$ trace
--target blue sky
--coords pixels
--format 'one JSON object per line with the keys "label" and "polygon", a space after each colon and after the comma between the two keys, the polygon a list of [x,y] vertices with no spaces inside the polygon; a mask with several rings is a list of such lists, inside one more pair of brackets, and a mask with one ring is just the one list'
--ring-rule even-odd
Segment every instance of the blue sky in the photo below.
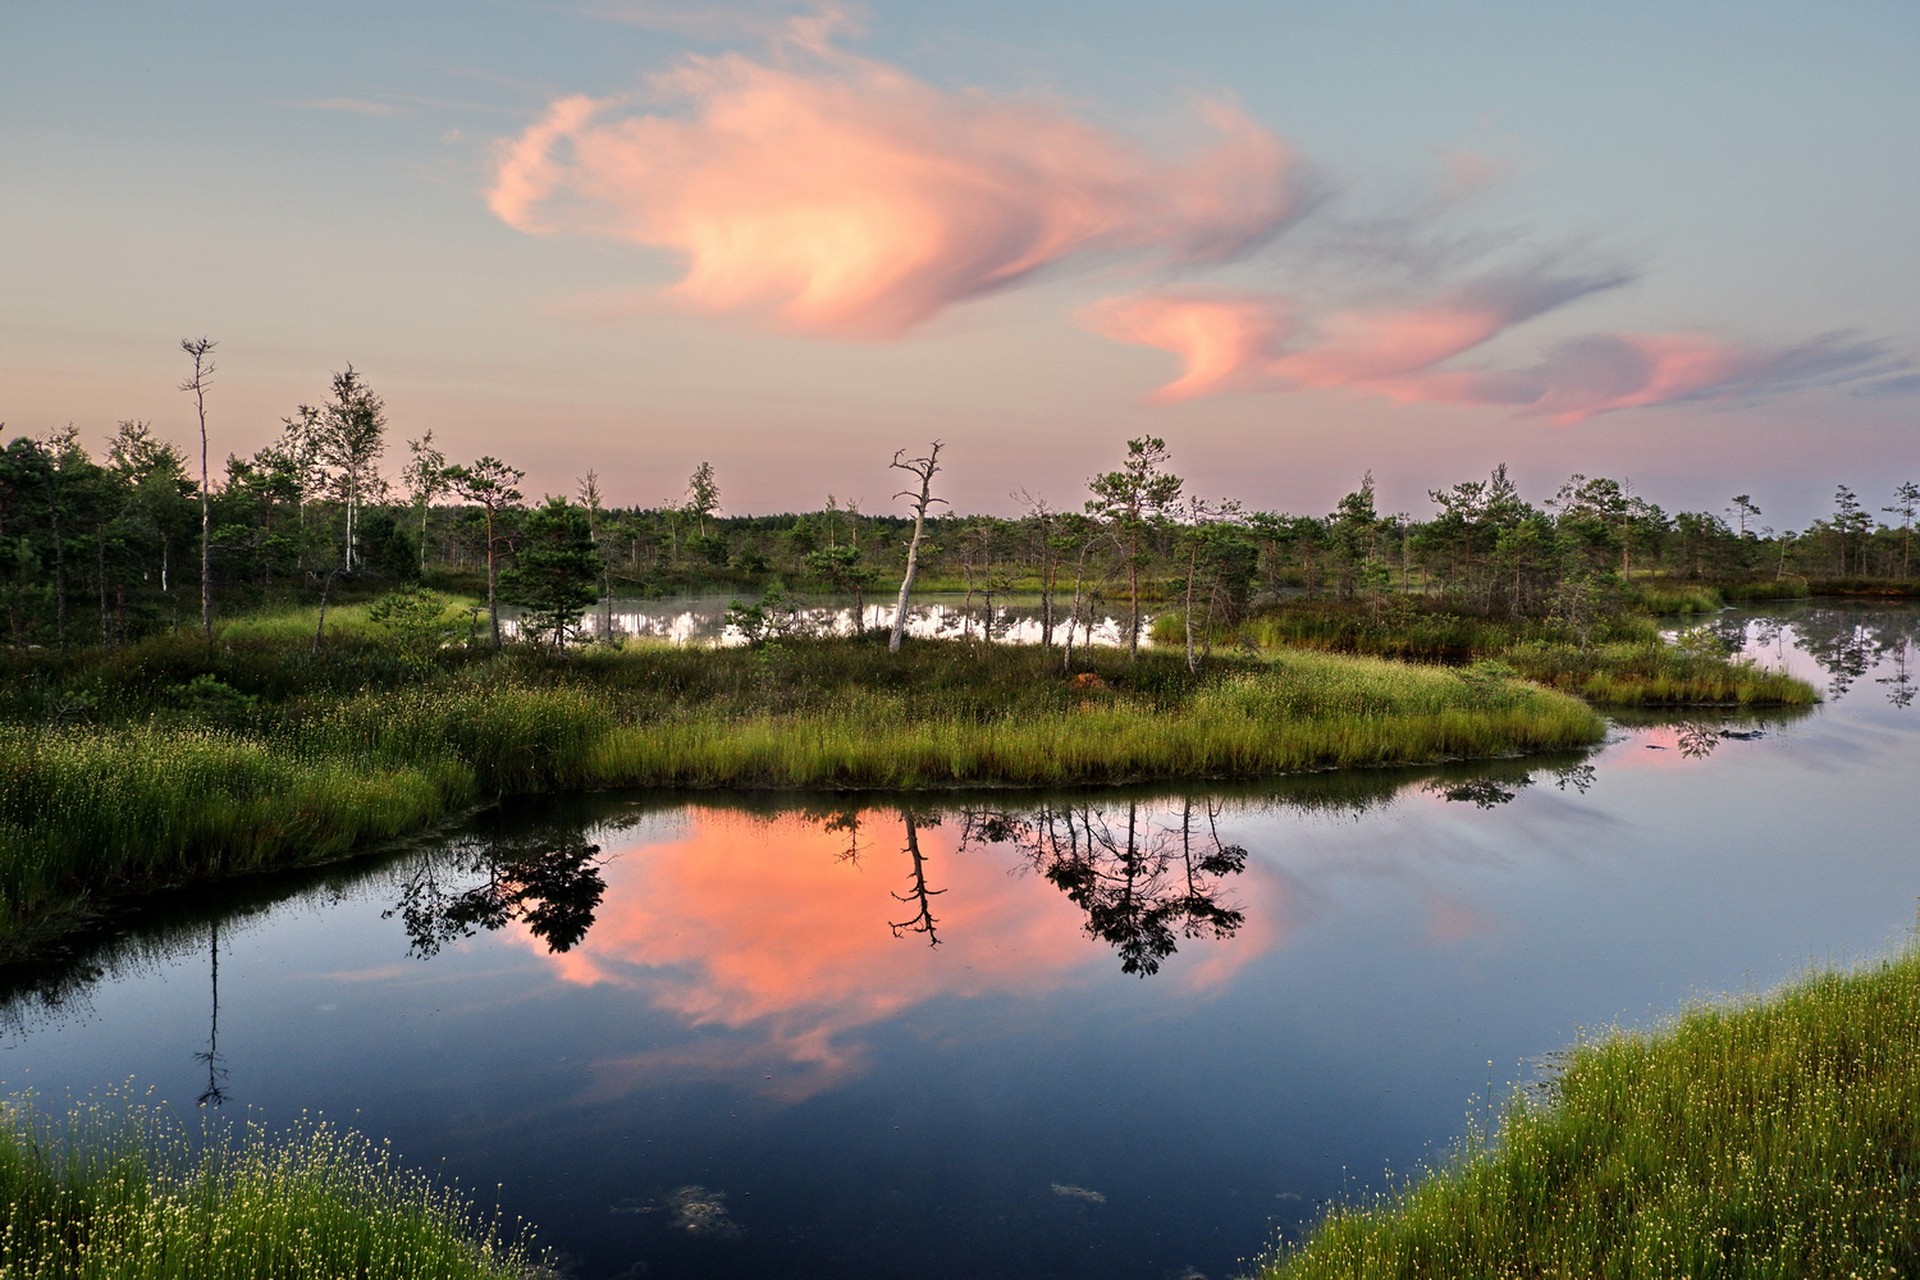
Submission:
{"label": "blue sky", "polygon": [[1912,211],[1920,206],[1920,9],[1910,4],[872,5],[827,21],[799,5],[676,6],[605,2],[290,6],[85,4],[11,6],[0,19],[0,410],[9,435],[74,423],[93,441],[130,416],[186,438],[180,336],[220,340],[215,450],[249,452],[351,360],[387,398],[394,447],[427,429],[456,457],[495,452],[528,469],[530,490],[567,491],[590,465],[621,502],[675,497],[698,460],[714,461],[731,511],[811,507],[831,492],[886,507],[892,450],[944,438],[961,505],[1008,510],[1014,487],[1072,506],[1133,434],[1163,435],[1195,488],[1264,505],[1323,512],[1370,467],[1389,508],[1424,512],[1423,490],[1508,462],[1535,498],[1575,471],[1623,476],[1668,508],[1716,508],[1747,491],[1783,526],[1805,522],[1846,482],[1870,501],[1920,470],[1909,360],[1920,350]]}

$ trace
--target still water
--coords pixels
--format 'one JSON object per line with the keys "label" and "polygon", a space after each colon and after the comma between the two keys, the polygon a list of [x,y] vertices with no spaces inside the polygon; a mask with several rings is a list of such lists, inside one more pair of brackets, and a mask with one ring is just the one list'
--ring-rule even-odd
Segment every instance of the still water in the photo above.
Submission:
{"label": "still water", "polygon": [[1920,875],[1915,829],[1920,723],[1908,670],[1920,652],[1920,612],[1813,605],[1715,618],[1722,636],[1820,683],[1828,702],[1799,716],[1623,726],[1593,755],[1445,769],[1320,775],[1251,790],[918,798],[598,796],[516,805],[438,841],[325,873],[231,886],[168,906],[62,968],[17,977],[5,1007],[3,1086],[56,1099],[133,1079],[190,1112],[197,1102],[279,1123],[311,1110],[359,1127],[539,1229],[579,1277],[1222,1277],[1312,1221],[1325,1201],[1439,1157],[1494,1094],[1536,1077],[1543,1057],[1600,1027],[1655,1025],[1698,998],[1762,991],[1810,966],[1881,957],[1911,939]]}
{"label": "still water", "polygon": [[[752,596],[707,595],[669,598],[614,598],[582,615],[581,628],[583,635],[646,638],[678,644],[740,645],[748,638],[728,621],[728,608]],[[1042,644],[1045,618],[1039,596],[920,592],[909,606],[905,633],[918,638],[977,638],[1003,643]],[[891,627],[897,607],[891,596],[875,596],[857,606],[848,598],[801,596],[793,598],[792,624],[812,634],[850,635],[858,631]],[[1087,615],[1074,620],[1074,644],[1118,645],[1126,642],[1125,610],[1116,618],[1105,604],[1082,610]],[[1072,600],[1065,596],[1056,603],[1055,641],[1065,642]],[[501,612],[503,632],[517,634],[521,609],[503,605]],[[1141,619],[1143,646],[1152,617],[1144,612]]]}

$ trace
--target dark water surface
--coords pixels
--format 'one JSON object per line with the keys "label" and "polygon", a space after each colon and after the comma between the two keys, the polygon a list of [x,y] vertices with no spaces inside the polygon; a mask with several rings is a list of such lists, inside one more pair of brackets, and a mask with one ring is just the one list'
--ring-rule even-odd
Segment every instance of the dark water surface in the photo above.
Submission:
{"label": "dark water surface", "polygon": [[596,796],[514,806],[444,841],[328,873],[227,887],[157,911],[61,970],[18,977],[6,1002],[0,1080],[52,1100],[133,1079],[189,1112],[201,1096],[278,1124],[309,1110],[358,1127],[539,1228],[580,1277],[1224,1277],[1336,1196],[1441,1155],[1483,1103],[1588,1029],[1655,1025],[1699,997],[1763,990],[1809,967],[1884,956],[1911,938],[1920,886],[1920,710],[1910,705],[1920,612],[1812,605],[1715,617],[1715,630],[1821,684],[1829,702],[1800,716],[1623,727],[1589,758],[1328,776],[1215,793],[988,795],[912,802]]}

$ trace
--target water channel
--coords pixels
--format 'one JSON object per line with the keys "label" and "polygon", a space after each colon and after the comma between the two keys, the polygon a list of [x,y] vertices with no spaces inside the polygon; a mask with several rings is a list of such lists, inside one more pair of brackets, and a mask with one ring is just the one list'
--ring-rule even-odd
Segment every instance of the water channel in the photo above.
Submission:
{"label": "water channel", "polygon": [[511,805],[440,839],[324,871],[235,884],[164,903],[63,963],[13,976],[1,1012],[0,1085],[55,1101],[132,1080],[190,1113],[198,1104],[279,1124],[315,1111],[391,1142],[400,1155],[531,1221],[577,1277],[1224,1277],[1314,1220],[1326,1202],[1440,1158],[1494,1095],[1536,1078],[1553,1051],[1608,1025],[1651,1027],[1698,999],[1763,991],[1811,966],[1886,956],[1912,939],[1920,875],[1914,832],[1920,729],[1910,669],[1920,654],[1920,610],[1814,603],[1713,617],[1722,638],[1819,683],[1828,700],[1806,714],[1623,724],[1590,756],[1307,777],[1237,790],[929,797],[591,795]]}

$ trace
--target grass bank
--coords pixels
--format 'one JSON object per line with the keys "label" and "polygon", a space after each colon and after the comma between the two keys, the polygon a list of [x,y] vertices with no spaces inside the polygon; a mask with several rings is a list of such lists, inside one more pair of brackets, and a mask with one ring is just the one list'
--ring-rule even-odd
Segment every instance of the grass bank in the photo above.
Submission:
{"label": "grass bank", "polygon": [[524,1246],[477,1222],[468,1204],[427,1179],[398,1169],[389,1153],[356,1134],[317,1122],[275,1135],[251,1126],[202,1138],[165,1111],[109,1098],[49,1118],[21,1100],[0,1101],[0,1274],[32,1280],[224,1280],[229,1277],[497,1280],[535,1275]]}
{"label": "grass bank", "polygon": [[1495,1144],[1463,1150],[1448,1166],[1376,1201],[1335,1210],[1303,1245],[1269,1260],[1261,1273],[1269,1280],[1417,1276],[1436,1280],[1515,1276],[1780,1278],[1909,1277],[1920,1273],[1920,1012],[1920,951],[1858,973],[1813,977],[1756,1004],[1697,1010],[1656,1035],[1619,1034],[1572,1050],[1541,1101],[1517,1100],[1508,1108]]}
{"label": "grass bank", "polygon": [[1046,787],[1261,778],[1293,772],[1566,750],[1597,741],[1604,725],[1579,701],[1486,670],[1418,668],[1368,659],[1304,653],[1218,659],[1194,675],[1176,653],[1090,653],[1091,668],[1063,675],[1056,656],[1034,648],[919,641],[892,655],[870,639],[798,641],[754,651],[639,646],[558,656],[527,650],[408,650],[350,630],[313,654],[305,629],[255,623],[224,632],[211,652],[191,638],[158,639],[111,654],[48,660],[7,675],[0,710],[0,956],[21,954],[110,895],[330,858],[423,828],[467,807],[513,793],[658,786],[925,790],[980,786]]}
{"label": "grass bank", "polygon": [[[1806,682],[1726,655],[1709,644],[1664,639],[1650,615],[1622,614],[1598,619],[1579,636],[1553,620],[1488,618],[1456,612],[1439,602],[1399,598],[1381,607],[1330,601],[1293,601],[1267,610],[1214,637],[1216,644],[1239,644],[1261,650],[1296,649],[1381,656],[1417,662],[1491,662],[1525,678],[1608,708],[1724,705],[1759,706],[1806,706],[1818,701],[1818,691]],[[1707,607],[1713,597],[1692,588],[1659,595],[1657,602],[1676,611]],[[1155,618],[1155,642],[1172,645],[1181,642],[1183,622],[1177,613]]]}

